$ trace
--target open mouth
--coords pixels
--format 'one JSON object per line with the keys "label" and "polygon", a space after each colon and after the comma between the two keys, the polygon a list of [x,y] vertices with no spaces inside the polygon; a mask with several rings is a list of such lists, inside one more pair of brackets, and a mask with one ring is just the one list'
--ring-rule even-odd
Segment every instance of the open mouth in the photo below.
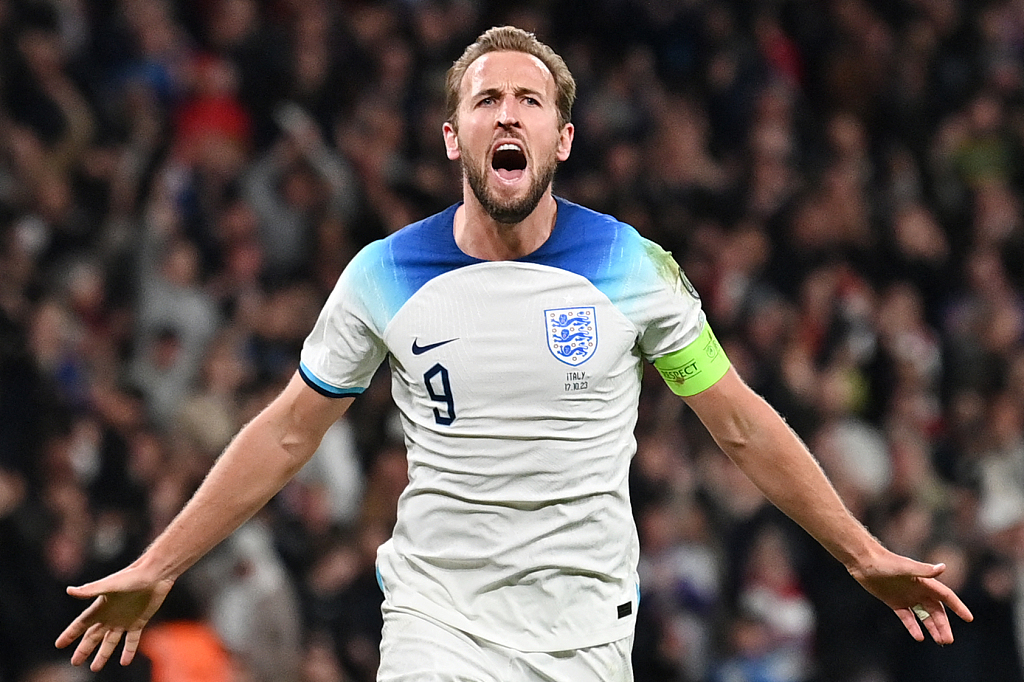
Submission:
{"label": "open mouth", "polygon": [[524,151],[519,145],[512,143],[503,143],[497,147],[492,156],[492,168],[501,179],[508,181],[514,181],[522,177],[527,166],[527,159]]}

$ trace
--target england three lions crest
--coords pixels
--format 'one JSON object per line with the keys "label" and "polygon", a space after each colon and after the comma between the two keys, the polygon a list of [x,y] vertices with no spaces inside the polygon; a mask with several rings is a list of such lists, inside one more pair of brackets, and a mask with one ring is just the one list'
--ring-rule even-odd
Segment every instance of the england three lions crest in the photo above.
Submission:
{"label": "england three lions crest", "polygon": [[597,336],[595,307],[574,307],[568,308],[549,309],[544,311],[549,351],[559,360],[571,366],[578,366],[590,358],[595,352],[598,340]]}

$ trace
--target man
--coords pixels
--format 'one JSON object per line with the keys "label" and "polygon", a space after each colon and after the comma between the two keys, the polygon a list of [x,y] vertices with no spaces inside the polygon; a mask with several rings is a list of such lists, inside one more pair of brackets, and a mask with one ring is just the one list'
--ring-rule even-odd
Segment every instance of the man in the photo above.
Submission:
{"label": "man", "polygon": [[576,87],[562,60],[528,33],[505,26],[485,32],[453,66],[448,76],[448,120],[442,128],[448,156],[463,169],[464,202],[364,248],[344,272],[302,350],[300,370],[280,395],[235,437],[183,511],[132,566],[68,593],[95,600],[56,641],[60,648],[82,636],[71,662],[81,664],[96,650],[92,669],[103,667],[123,635],[122,665],[132,660],[141,632],[179,575],[268,501],[309,459],[326,429],[339,418],[387,355],[407,440],[410,482],[401,499],[394,536],[379,550],[378,571],[385,597],[379,680],[631,680],[630,649],[639,592],[636,576],[638,544],[629,506],[627,483],[643,361],[653,361],[668,383],[694,410],[726,453],[770,499],[826,547],[866,589],[892,607],[914,639],[924,639],[915,612],[936,642],[953,641],[945,605],[967,621],[971,612],[937,577],[944,569],[888,552],[850,515],[805,447],[777,414],[737,376],[708,326],[696,295],[670,256],[626,225],[552,196],[551,183],[557,164],[569,157],[575,131],[569,117]]}

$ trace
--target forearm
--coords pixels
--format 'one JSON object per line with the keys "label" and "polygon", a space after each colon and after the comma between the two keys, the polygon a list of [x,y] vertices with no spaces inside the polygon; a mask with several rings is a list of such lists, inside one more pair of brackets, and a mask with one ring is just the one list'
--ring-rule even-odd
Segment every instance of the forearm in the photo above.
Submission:
{"label": "forearm", "polygon": [[143,554],[133,565],[144,569],[155,578],[176,578],[259,510],[295,475],[314,453],[327,427],[341,415],[352,400],[332,401],[313,394],[299,385],[302,380],[294,379],[283,394],[240,431],[213,466],[192,498]]}
{"label": "forearm", "polygon": [[850,569],[870,559],[882,547],[847,508],[819,465],[798,437],[767,403],[762,402],[761,414],[754,428],[748,430],[749,439],[723,445],[727,454],[763,493],[765,497],[801,526],[836,558]]}
{"label": "forearm", "polygon": [[894,610],[910,634],[918,641],[924,640],[922,625],[939,645],[953,643],[953,635],[946,610],[947,606],[967,622],[973,619],[971,612],[955,593],[936,578],[945,570],[945,565],[924,563],[891,552],[881,545],[847,509],[819,466],[799,439],[767,403],[755,396],[759,405],[746,405],[741,419],[732,418],[738,438],[722,437],[719,442],[733,460],[754,481],[770,500],[802,526],[845,566],[851,575],[870,593]]}
{"label": "forearm", "polygon": [[717,392],[714,386],[690,404],[695,408],[721,448],[770,501],[801,526],[849,569],[856,570],[871,562],[884,548],[849,511],[819,465],[799,438],[771,406],[747,387],[733,373],[722,380],[738,383],[742,390],[734,386],[727,392]]}
{"label": "forearm", "polygon": [[257,419],[241,431],[219,458],[189,502],[135,563],[152,571],[160,578],[176,578],[260,509],[287,481],[296,470],[294,463],[279,446],[268,439],[265,425]]}

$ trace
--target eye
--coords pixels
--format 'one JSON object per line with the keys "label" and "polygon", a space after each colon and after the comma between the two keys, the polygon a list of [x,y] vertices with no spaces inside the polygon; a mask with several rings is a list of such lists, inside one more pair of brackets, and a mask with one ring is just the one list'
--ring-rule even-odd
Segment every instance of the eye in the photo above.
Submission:
{"label": "eye", "polygon": [[540,102],[535,98],[531,97],[525,97],[524,100],[525,103],[531,106],[540,106]]}
{"label": "eye", "polygon": [[494,97],[483,97],[478,103],[479,106],[489,106],[495,102]]}

